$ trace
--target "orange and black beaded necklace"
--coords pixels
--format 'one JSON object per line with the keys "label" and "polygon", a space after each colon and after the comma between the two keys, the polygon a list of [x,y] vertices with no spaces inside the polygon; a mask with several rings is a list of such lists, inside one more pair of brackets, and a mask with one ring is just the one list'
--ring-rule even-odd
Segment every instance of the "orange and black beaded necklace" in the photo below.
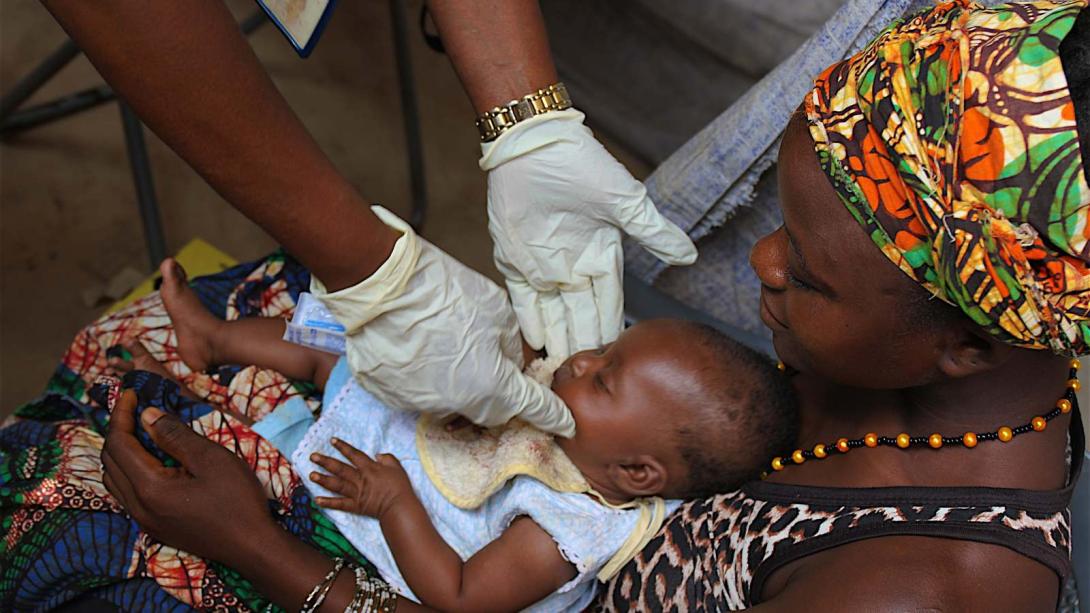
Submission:
{"label": "orange and black beaded necklace", "polygon": [[[997,440],[1006,444],[1022,434],[1044,431],[1051,420],[1060,415],[1070,413],[1075,402],[1075,394],[1081,388],[1077,375],[1081,364],[1076,358],[1070,362],[1069,376],[1064,394],[1049,412],[1035,416],[1026,423],[1016,427],[1002,426],[991,432],[967,432],[959,436],[945,436],[937,432],[926,436],[912,436],[907,433],[901,433],[891,437],[871,432],[854,439],[840,438],[833,443],[819,443],[809,450],[797,449],[788,455],[772,458],[771,465],[772,471],[780,471],[791,465],[801,464],[808,460],[822,460],[833,454],[844,454],[854,449],[863,447],[872,448],[884,446],[908,449],[925,445],[938,450],[946,445],[961,445],[967,448],[975,448],[979,443]],[[782,362],[777,365],[782,371],[786,368]],[[767,477],[769,473],[764,472],[762,478]]]}

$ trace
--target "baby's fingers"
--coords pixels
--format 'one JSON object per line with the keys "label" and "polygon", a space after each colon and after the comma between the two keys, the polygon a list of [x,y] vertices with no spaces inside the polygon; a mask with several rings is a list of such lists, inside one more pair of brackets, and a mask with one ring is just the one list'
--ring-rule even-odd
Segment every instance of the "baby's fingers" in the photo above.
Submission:
{"label": "baby's fingers", "polygon": [[394,467],[401,468],[400,461],[396,457],[391,454],[384,453],[376,456],[375,461],[380,464],[389,467]]}
{"label": "baby's fingers", "polygon": [[368,467],[373,464],[373,460],[366,454],[338,438],[331,438],[331,444],[354,465],[358,468],[362,469]]}
{"label": "baby's fingers", "polygon": [[334,458],[317,453],[313,453],[309,459],[323,468],[331,474],[346,480],[350,479],[358,474],[358,470],[353,466],[340,461]]}
{"label": "baby's fingers", "polygon": [[315,471],[310,474],[310,479],[324,488],[332,492],[351,498],[356,498],[356,485],[350,480],[341,478],[337,476],[320,473]]}
{"label": "baby's fingers", "polygon": [[353,499],[342,497],[316,497],[315,501],[320,507],[348,512],[359,513],[358,509]]}

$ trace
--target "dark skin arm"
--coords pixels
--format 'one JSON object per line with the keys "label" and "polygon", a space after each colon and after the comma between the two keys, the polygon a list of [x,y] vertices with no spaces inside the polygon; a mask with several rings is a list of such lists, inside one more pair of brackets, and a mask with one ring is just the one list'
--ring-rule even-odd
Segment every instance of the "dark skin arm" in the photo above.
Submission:
{"label": "dark skin arm", "polygon": [[334,439],[333,444],[351,464],[315,453],[312,459],[330,473],[312,473],[312,480],[343,497],[318,497],[319,506],[377,518],[396,562],[406,582],[423,604],[445,611],[509,611],[521,609],[548,596],[575,576],[575,568],[563,558],[552,537],[526,516],[516,519],[501,536],[464,562],[439,534],[413,490],[406,474],[395,457],[383,454],[373,460],[347,443]]}
{"label": "dark skin arm", "polygon": [[537,0],[428,0],[427,5],[441,36],[447,53],[475,109],[478,114],[556,82],[558,78],[549,47],[544,24]]}
{"label": "dark skin arm", "polygon": [[[180,462],[184,468],[167,468],[146,452],[135,437],[135,393],[126,390],[113,411],[102,454],[105,486],[150,536],[186,551],[228,565],[250,580],[261,593],[286,610],[298,610],[305,597],[333,566],[333,561],[280,528],[269,514],[266,495],[248,465],[219,445],[201,437],[173,417],[149,408],[142,415],[143,425],[158,446]],[[321,611],[342,611],[350,602],[355,591],[352,573],[341,572]],[[398,600],[398,612],[427,611],[413,603]]]}
{"label": "dark skin arm", "polygon": [[372,213],[363,199],[324,155],[268,77],[221,0],[193,0],[185,2],[145,2],[134,0],[43,0],[46,7],[82,49],[108,83],[132,106],[144,122],[233,206],[256,223],[305,264],[331,291],[354,285],[374,272],[387,258],[398,236]]}
{"label": "dark skin arm", "polygon": [[1059,585],[1055,574],[1048,568],[1002,546],[929,537],[883,537],[849,544],[805,557],[774,572],[765,585],[763,603],[749,610],[765,613],[811,609],[814,602],[830,603],[835,610],[862,611],[1055,611]]}
{"label": "dark skin arm", "polygon": [[[216,191],[302,261],[331,291],[348,287],[369,276],[387,259],[397,236],[371,213],[366,202],[342,176],[322,152],[274,86],[241,34],[221,0],[151,3],[134,0],[43,0],[45,5],[101,73],[159,137],[193,167]],[[429,4],[454,64],[476,109],[482,111],[557,81],[537,1],[531,0],[435,0]],[[292,155],[273,155],[274,151],[290,151]]]}

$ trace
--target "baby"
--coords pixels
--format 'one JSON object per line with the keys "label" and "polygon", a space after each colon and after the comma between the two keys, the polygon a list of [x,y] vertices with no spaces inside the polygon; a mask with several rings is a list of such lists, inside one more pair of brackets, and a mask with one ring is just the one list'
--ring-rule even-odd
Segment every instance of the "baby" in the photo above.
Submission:
{"label": "baby", "polygon": [[[324,389],[322,416],[309,430],[293,461],[299,471],[309,471],[319,503],[358,550],[374,564],[384,579],[404,595],[441,610],[581,610],[593,599],[598,571],[637,531],[641,510],[632,502],[652,497],[672,499],[695,498],[732,490],[758,475],[771,457],[793,447],[797,417],[787,380],[767,360],[709,327],[684,321],[658,320],[636,324],[607,346],[571,355],[555,372],[550,388],[570,407],[577,427],[575,437],[555,440],[595,494],[555,492],[527,475],[514,477],[476,509],[459,508],[443,498],[423,468],[417,446],[418,415],[383,406],[353,381],[343,358],[283,341],[284,320],[260,318],[224,322],[207,311],[187,284],[182,268],[170,260],[163,263],[161,295],[177,331],[179,356],[195,371],[219,364],[256,364]],[[307,451],[325,446],[338,451],[342,458]]]}

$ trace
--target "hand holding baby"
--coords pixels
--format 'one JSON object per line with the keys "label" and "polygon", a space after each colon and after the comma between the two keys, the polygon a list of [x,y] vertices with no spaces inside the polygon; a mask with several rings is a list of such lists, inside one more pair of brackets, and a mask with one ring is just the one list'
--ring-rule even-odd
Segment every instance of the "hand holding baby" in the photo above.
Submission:
{"label": "hand holding baby", "polygon": [[311,472],[310,479],[341,497],[317,497],[316,502],[319,506],[368,516],[379,519],[400,501],[411,500],[415,496],[409,479],[397,458],[388,454],[379,454],[373,459],[349,444],[335,438],[330,442],[351,463],[346,463],[331,457],[316,453],[310,458],[331,474]]}

